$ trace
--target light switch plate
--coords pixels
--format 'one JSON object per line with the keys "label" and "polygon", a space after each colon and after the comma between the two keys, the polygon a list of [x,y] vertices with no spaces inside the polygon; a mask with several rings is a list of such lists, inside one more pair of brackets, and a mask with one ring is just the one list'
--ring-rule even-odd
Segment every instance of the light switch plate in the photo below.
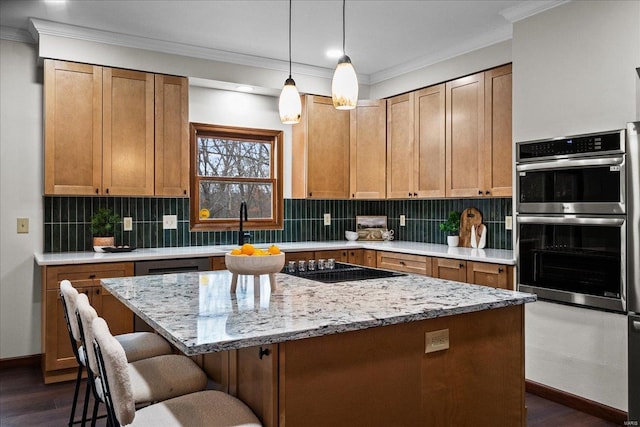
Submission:
{"label": "light switch plate", "polygon": [[325,213],[324,216],[324,225],[327,226],[331,225],[331,214],[329,213]]}
{"label": "light switch plate", "polygon": [[512,230],[513,227],[512,216],[505,216],[505,229],[508,230]]}
{"label": "light switch plate", "polygon": [[17,233],[29,233],[29,218],[17,218]]}
{"label": "light switch plate", "polygon": [[430,353],[444,350],[449,349],[449,329],[445,329],[441,330],[435,331],[425,333],[425,353]]}
{"label": "light switch plate", "polygon": [[163,215],[163,229],[177,229],[177,216],[175,215]]}
{"label": "light switch plate", "polygon": [[402,227],[406,226],[406,216],[404,215],[400,215],[400,226]]}
{"label": "light switch plate", "polygon": [[126,231],[132,231],[132,217],[124,217],[123,220],[123,230]]}

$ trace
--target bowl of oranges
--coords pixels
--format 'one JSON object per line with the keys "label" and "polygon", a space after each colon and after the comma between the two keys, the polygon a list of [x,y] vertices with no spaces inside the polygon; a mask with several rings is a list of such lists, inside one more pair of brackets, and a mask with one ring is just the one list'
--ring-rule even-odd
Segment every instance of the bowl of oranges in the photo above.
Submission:
{"label": "bowl of oranges", "polygon": [[240,247],[234,249],[225,255],[225,263],[228,270],[235,274],[258,276],[264,274],[273,274],[282,270],[285,260],[285,255],[276,245],[272,245],[265,249],[257,248],[250,243],[246,243]]}

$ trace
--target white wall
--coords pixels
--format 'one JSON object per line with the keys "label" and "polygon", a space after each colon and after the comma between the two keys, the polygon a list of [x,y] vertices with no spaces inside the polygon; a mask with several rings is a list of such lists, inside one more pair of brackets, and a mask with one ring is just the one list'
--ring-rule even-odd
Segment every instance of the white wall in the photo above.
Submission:
{"label": "white wall", "polygon": [[[40,319],[41,297],[40,276],[34,262],[34,252],[42,251],[43,227],[42,184],[43,167],[42,158],[42,70],[37,67],[37,51],[35,45],[0,40],[0,241],[0,359],[40,353]],[[17,217],[29,218],[29,234],[17,234]]]}
{"label": "white wall", "polygon": [[[640,1],[574,1],[514,24],[512,47],[513,59],[513,139],[518,141],[622,128],[636,117],[636,67],[640,66]],[[541,302],[526,306],[526,378],[623,410],[627,410],[626,316]]]}

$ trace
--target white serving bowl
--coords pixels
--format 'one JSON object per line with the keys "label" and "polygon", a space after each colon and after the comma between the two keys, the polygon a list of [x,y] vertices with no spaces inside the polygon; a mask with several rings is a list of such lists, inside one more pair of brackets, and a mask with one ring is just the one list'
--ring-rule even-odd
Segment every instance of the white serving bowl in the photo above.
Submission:
{"label": "white serving bowl", "polygon": [[353,231],[345,231],[345,236],[348,241],[356,241],[358,238],[358,233]]}
{"label": "white serving bowl", "polygon": [[255,276],[265,274],[273,274],[281,271],[284,265],[285,259],[285,255],[281,252],[280,254],[259,256],[249,256],[225,254],[225,263],[228,270],[233,273],[244,275],[251,275]]}

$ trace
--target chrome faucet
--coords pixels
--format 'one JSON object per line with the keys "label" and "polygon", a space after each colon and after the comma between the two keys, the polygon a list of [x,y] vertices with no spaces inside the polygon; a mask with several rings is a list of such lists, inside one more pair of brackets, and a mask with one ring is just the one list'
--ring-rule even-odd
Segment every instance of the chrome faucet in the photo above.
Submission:
{"label": "chrome faucet", "polygon": [[240,205],[239,225],[238,240],[238,246],[242,246],[246,242],[248,237],[250,237],[249,233],[244,233],[243,228],[243,221],[248,221],[247,211],[247,207],[246,202],[242,201]]}

